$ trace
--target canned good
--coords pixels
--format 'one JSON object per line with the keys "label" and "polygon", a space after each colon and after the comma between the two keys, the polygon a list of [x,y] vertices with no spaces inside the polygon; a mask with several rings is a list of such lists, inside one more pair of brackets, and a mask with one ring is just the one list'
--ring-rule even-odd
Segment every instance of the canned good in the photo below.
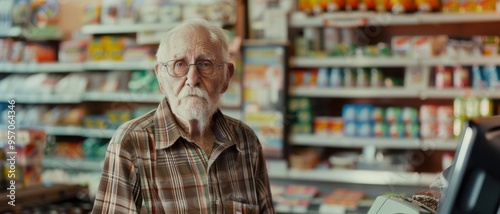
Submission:
{"label": "canned good", "polygon": [[464,117],[466,116],[465,109],[465,99],[461,98],[462,97],[458,97],[454,99],[453,106],[453,113],[454,117]]}
{"label": "canned good", "polygon": [[436,137],[437,135],[437,124],[436,122],[432,122],[428,121],[426,122],[421,122],[420,127],[420,135],[422,139],[431,139]]}
{"label": "canned good", "polygon": [[402,123],[392,123],[389,128],[389,131],[390,137],[395,138],[404,138],[406,134],[405,125]]}
{"label": "canned good", "polygon": [[470,97],[465,100],[465,114],[467,118],[475,118],[480,116],[479,111],[479,99],[476,97]]}
{"label": "canned good", "polygon": [[342,135],[343,131],[343,127],[344,127],[342,118],[338,118],[332,117],[329,121],[329,131],[330,135],[335,135],[333,136]]}
{"label": "canned good", "polygon": [[462,132],[464,128],[465,123],[465,119],[460,117],[455,117],[453,121],[453,135],[455,139],[458,139],[461,135]]}
{"label": "canned good", "polygon": [[420,120],[421,122],[436,121],[437,113],[437,106],[433,105],[422,105],[420,108]]}
{"label": "canned good", "polygon": [[388,107],[386,110],[386,121],[390,123],[401,122],[402,122],[402,108],[398,107]]}
{"label": "canned good", "polygon": [[418,138],[419,136],[420,127],[419,127],[418,123],[410,123],[405,125],[405,132],[406,130],[405,136],[408,138]]}
{"label": "canned good", "polygon": [[374,130],[373,132],[375,137],[389,137],[389,125],[387,123],[383,122],[376,122],[374,125]]}
{"label": "canned good", "polygon": [[372,121],[376,122],[380,122],[384,121],[385,117],[385,109],[382,107],[374,107],[373,111],[372,112],[372,118],[371,116]]}
{"label": "canned good", "polygon": [[328,135],[329,133],[329,126],[330,118],[328,117],[315,117],[314,120],[314,134],[319,135]]}
{"label": "canned good", "polygon": [[402,115],[402,119],[404,123],[413,123],[418,121],[418,113],[416,109],[411,107],[404,107],[403,110]]}
{"label": "canned good", "polygon": [[454,136],[454,126],[453,122],[439,122],[437,128],[437,137],[441,139],[452,139]]}
{"label": "canned good", "polygon": [[453,107],[451,106],[438,106],[437,109],[437,121],[440,122],[444,122],[448,123],[453,121],[454,114],[453,111]]}
{"label": "canned good", "polygon": [[495,113],[493,113],[494,109],[493,108],[493,104],[492,100],[488,97],[484,97],[480,99],[479,108],[479,115],[482,117],[486,117],[491,116]]}

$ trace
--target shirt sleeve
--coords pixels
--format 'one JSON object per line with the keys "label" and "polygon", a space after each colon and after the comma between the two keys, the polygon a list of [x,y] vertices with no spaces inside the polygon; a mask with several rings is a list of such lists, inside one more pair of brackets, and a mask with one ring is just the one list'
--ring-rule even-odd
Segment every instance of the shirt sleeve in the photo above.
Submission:
{"label": "shirt sleeve", "polygon": [[271,213],[275,213],[270,186],[269,178],[268,176],[266,162],[262,149],[263,148],[259,146],[259,150],[260,149],[257,161],[257,183],[256,181],[257,187],[257,191],[260,209],[259,213],[264,213],[266,214]]}
{"label": "shirt sleeve", "polygon": [[140,210],[141,201],[139,180],[133,163],[133,157],[130,151],[124,148],[123,144],[114,142],[112,139],[107,149],[107,150],[102,173],[99,185],[94,202],[92,214],[105,213],[138,213]]}

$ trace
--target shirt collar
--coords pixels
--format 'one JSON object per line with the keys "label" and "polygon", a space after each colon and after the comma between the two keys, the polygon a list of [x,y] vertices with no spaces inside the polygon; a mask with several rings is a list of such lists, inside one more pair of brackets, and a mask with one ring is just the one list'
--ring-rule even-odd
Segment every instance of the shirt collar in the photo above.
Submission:
{"label": "shirt collar", "polygon": [[[175,118],[171,110],[167,99],[165,97],[160,103],[155,113],[154,117],[154,121],[155,145],[156,149],[162,149],[167,148],[171,146],[182,136]],[[212,121],[212,128],[217,139],[221,143],[225,146],[228,147],[235,144],[234,142],[235,136],[232,132],[233,128],[229,127],[225,117],[219,109],[217,109],[213,116]],[[239,148],[236,149],[240,150]]]}

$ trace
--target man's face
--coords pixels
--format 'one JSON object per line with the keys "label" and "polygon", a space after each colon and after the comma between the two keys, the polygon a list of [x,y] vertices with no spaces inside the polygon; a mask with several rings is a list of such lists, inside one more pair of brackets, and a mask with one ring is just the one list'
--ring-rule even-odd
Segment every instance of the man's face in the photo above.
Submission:
{"label": "man's face", "polygon": [[[197,120],[201,122],[212,114],[217,109],[217,105],[221,94],[226,91],[229,80],[228,71],[232,74],[232,65],[225,64],[221,67],[215,66],[216,71],[216,75],[209,77],[201,76],[195,65],[191,65],[186,75],[181,77],[173,77],[169,75],[165,66],[158,64],[155,68],[161,90],[167,97],[173,112],[177,117],[181,117],[185,120]],[[165,62],[173,60],[185,60],[188,64],[193,64],[200,60],[210,60],[217,64],[222,63],[223,59],[219,44],[211,42],[210,37],[207,30],[201,29],[184,29],[175,33],[172,36],[168,46],[169,50],[166,58],[161,60]]]}

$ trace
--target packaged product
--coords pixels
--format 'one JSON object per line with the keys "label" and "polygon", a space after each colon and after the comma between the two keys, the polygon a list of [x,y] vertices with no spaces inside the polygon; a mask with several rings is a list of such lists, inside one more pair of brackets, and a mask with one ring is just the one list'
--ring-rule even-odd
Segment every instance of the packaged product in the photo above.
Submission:
{"label": "packaged product", "polygon": [[355,121],[345,121],[344,119],[344,135],[349,137],[353,137],[356,136],[357,132],[357,128],[358,128]]}
{"label": "packaged product", "polygon": [[355,105],[355,116],[356,114],[355,120],[359,122],[368,122],[372,121],[372,117],[374,109],[374,106],[370,105]]}
{"label": "packaged product", "polygon": [[100,23],[101,13],[101,5],[99,4],[87,4],[83,6],[82,24],[98,24]]}
{"label": "packaged product", "polygon": [[404,123],[397,122],[395,123],[390,123],[389,128],[389,134],[391,138],[402,138],[406,137],[406,128]]}
{"label": "packaged product", "polygon": [[331,117],[329,121],[329,131],[330,135],[335,136],[342,135],[343,131],[343,122],[342,118]]}
{"label": "packaged product", "polygon": [[420,128],[418,124],[419,123],[413,122],[415,123],[410,123],[405,125],[405,137],[410,138],[418,138],[420,135]]}
{"label": "packaged product", "polygon": [[465,116],[468,118],[475,118],[480,116],[479,111],[479,98],[478,98],[474,96],[470,96],[465,99]]}
{"label": "packaged product", "polygon": [[376,68],[371,68],[370,71],[370,86],[373,87],[383,87],[383,81],[384,77],[380,69]]}
{"label": "packaged product", "polygon": [[419,116],[419,120],[422,122],[431,122],[436,121],[437,117],[437,106],[433,105],[422,105],[420,108]]}
{"label": "packaged product", "polygon": [[498,36],[487,36],[483,38],[483,55],[486,56],[497,56],[499,51],[500,37]]}
{"label": "packaged product", "polygon": [[299,123],[305,124],[313,122],[313,116],[311,110],[305,109],[307,110],[300,110],[296,112],[297,119],[296,122]]}
{"label": "packaged product", "polygon": [[0,1],[0,29],[6,29],[10,28],[13,24],[13,19],[12,9],[14,4],[14,0],[4,0]]}
{"label": "packaged product", "polygon": [[374,130],[373,132],[375,137],[388,137],[390,136],[389,131],[389,124],[385,122],[375,122],[374,125]]}
{"label": "packaged product", "polygon": [[497,4],[495,0],[479,0],[478,3],[478,7],[477,5],[478,12],[495,12],[496,10],[496,4]]}
{"label": "packaged product", "polygon": [[359,7],[358,7],[360,11],[371,11],[375,10],[376,4],[376,0],[360,0],[359,5]]}
{"label": "packaged product", "polygon": [[25,62],[35,62],[40,63],[49,62],[53,62],[57,61],[57,52],[55,48],[55,47],[42,43],[29,43],[24,47],[23,60]]}
{"label": "packaged product", "polygon": [[375,0],[375,10],[378,12],[387,12],[391,10],[391,0]]}
{"label": "packaged product", "polygon": [[442,105],[444,106],[438,106],[436,110],[437,118],[437,122],[442,123],[447,123],[451,122],[453,117],[454,117],[454,107],[452,106]]}
{"label": "packaged product", "polygon": [[494,113],[493,102],[491,98],[487,97],[483,97],[480,99],[479,108],[479,114],[481,117],[485,117],[492,116]]}
{"label": "packaged product", "polygon": [[467,13],[470,12],[477,12],[478,10],[478,6],[476,0],[461,0],[459,1],[460,5],[459,8],[459,12]]}
{"label": "packaged product", "polygon": [[486,85],[486,83],[483,77],[483,73],[481,67],[477,65],[474,65],[472,68],[472,79],[471,83],[472,88],[484,88]]}
{"label": "packaged product", "polygon": [[206,5],[198,4],[186,4],[181,7],[182,8],[182,12],[181,12],[183,21],[184,20],[195,19],[206,19],[207,14],[205,13],[207,12],[205,6]]}
{"label": "packaged product", "polygon": [[357,122],[356,125],[356,136],[361,137],[371,137],[375,135],[373,133],[374,129],[374,123],[372,122]]}
{"label": "packaged product", "polygon": [[431,57],[433,54],[433,40],[434,40],[432,36],[414,36],[416,37],[412,37],[411,41],[412,51],[412,56],[417,57]]}
{"label": "packaged product", "polygon": [[155,0],[141,0],[141,5],[140,5],[138,10],[139,16],[139,22],[144,23],[154,23],[159,21],[160,9],[160,5],[159,1]]}
{"label": "packaged product", "polygon": [[60,13],[60,6],[57,0],[37,0],[31,2],[32,4],[32,9],[33,13],[32,18],[32,22],[35,26],[39,28],[43,28],[50,25],[54,25],[57,23]]}
{"label": "packaged product", "polygon": [[317,78],[317,82],[316,86],[320,88],[328,87],[329,73],[329,72],[328,68],[319,68],[318,71]]}
{"label": "packaged product", "polygon": [[12,46],[12,51],[10,57],[10,61],[13,63],[18,63],[22,61],[23,57],[24,50],[25,46],[25,42],[21,41],[15,41]]}
{"label": "packaged product", "polygon": [[101,19],[102,24],[117,24],[118,22],[118,12],[120,7],[121,1],[122,0],[102,0],[102,7],[100,21]]}
{"label": "packaged product", "polygon": [[460,137],[464,127],[466,121],[465,117],[456,117],[454,118],[453,119],[453,135],[455,139],[458,139]]}
{"label": "packaged product", "polygon": [[447,68],[446,68],[443,66],[437,66],[436,69],[435,83],[435,87],[438,89],[449,88],[453,86],[452,72],[451,69]]}
{"label": "packaged product", "polygon": [[347,11],[354,11],[358,10],[359,4],[360,4],[360,0],[346,0],[346,4],[345,9]]}
{"label": "packaged product", "polygon": [[387,122],[393,124],[391,123],[403,122],[402,108],[400,107],[387,107],[386,112],[386,120]]}
{"label": "packaged product", "polygon": [[415,1],[413,0],[390,0],[391,12],[397,14],[399,14],[411,12],[415,11]]}
{"label": "packaged product", "polygon": [[437,137],[441,139],[453,139],[453,122],[439,122],[437,126]]}
{"label": "packaged product", "polygon": [[329,133],[329,126],[330,118],[328,117],[315,117],[314,120],[314,134],[317,135],[328,135]]}
{"label": "packaged product", "polygon": [[411,38],[410,36],[396,36],[391,39],[391,41],[392,53],[396,56],[400,56],[404,57],[410,55],[411,47],[412,47]]}
{"label": "packaged product", "polygon": [[456,97],[453,102],[453,116],[456,117],[466,117],[465,108],[465,99],[461,97]]}
{"label": "packaged product", "polygon": [[346,104],[348,105],[344,105],[342,109],[342,117],[344,122],[351,121],[356,121],[357,117],[357,106],[352,104]]}
{"label": "packaged product", "polygon": [[402,121],[407,124],[414,123],[418,122],[418,113],[417,109],[416,109],[412,107],[404,107],[402,111]]}
{"label": "packaged product", "polygon": [[343,86],[346,87],[355,87],[356,85],[356,72],[351,68],[344,68],[343,73]]}
{"label": "packaged product", "polygon": [[450,12],[453,13],[459,12],[460,5],[459,0],[443,0],[442,3],[442,11],[446,13]]}
{"label": "packaged product", "polygon": [[342,87],[343,85],[343,81],[344,77],[343,76],[343,72],[338,68],[331,68],[329,74],[329,86],[332,87]]}
{"label": "packaged product", "polygon": [[30,0],[15,0],[13,5],[12,8],[12,20],[14,25],[26,26],[30,23],[30,19],[32,11],[31,10],[31,4]]}
{"label": "packaged product", "polygon": [[324,0],[322,1],[327,2],[326,11],[329,12],[341,11],[344,10],[346,2],[346,0]]}
{"label": "packaged product", "polygon": [[166,1],[160,4],[159,13],[159,17],[161,22],[163,23],[176,22],[181,20],[182,10],[182,8],[180,4],[174,2]]}
{"label": "packaged product", "polygon": [[0,39],[0,62],[3,62],[10,61],[11,57],[12,50],[14,42],[14,40],[10,38],[5,38],[7,39]]}
{"label": "packaged product", "polygon": [[454,70],[453,73],[453,80],[454,84],[453,84],[455,88],[469,88],[470,86],[470,71],[465,68],[459,65],[457,65]]}
{"label": "packaged product", "polygon": [[437,135],[437,124],[436,122],[432,122],[426,121],[428,122],[421,122],[420,125],[420,137],[423,139],[432,139],[436,137]]}
{"label": "packaged product", "polygon": [[381,122],[385,121],[385,108],[381,107],[374,107],[372,113],[371,117],[371,121],[377,122]]}
{"label": "packaged product", "polygon": [[440,8],[440,1],[438,0],[417,0],[415,1],[418,11],[425,12],[431,12],[438,11]]}
{"label": "packaged product", "polygon": [[88,36],[87,38],[86,38],[71,40],[62,41],[59,48],[58,55],[58,61],[61,62],[82,62],[86,61],[87,55],[87,47],[88,47],[91,40]]}
{"label": "packaged product", "polygon": [[370,78],[369,74],[365,69],[361,68],[357,68],[356,71],[356,87],[367,87],[369,86]]}
{"label": "packaged product", "polygon": [[486,81],[487,86],[490,88],[500,88],[500,69],[498,69],[496,65],[485,65],[484,68],[483,72],[484,74],[484,78]]}
{"label": "packaged product", "polygon": [[332,53],[335,49],[336,47],[339,43],[340,37],[339,39],[339,34],[338,29],[334,28],[324,28],[323,31],[323,36],[324,40],[323,45],[323,50],[327,52],[328,53]]}

